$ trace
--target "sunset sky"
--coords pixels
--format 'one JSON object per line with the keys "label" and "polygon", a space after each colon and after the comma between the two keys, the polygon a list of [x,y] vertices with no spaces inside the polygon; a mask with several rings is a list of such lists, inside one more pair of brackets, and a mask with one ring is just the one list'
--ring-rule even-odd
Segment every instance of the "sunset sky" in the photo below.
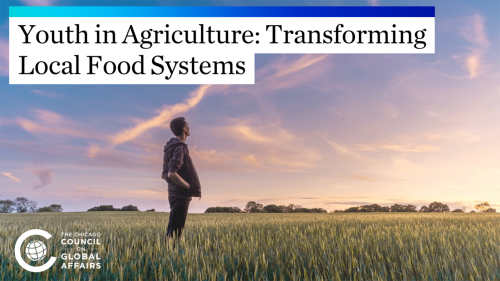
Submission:
{"label": "sunset sky", "polygon": [[[39,208],[54,203],[63,205],[64,211],[85,211],[93,206],[113,204],[115,208],[131,204],[142,210],[154,208],[158,211],[169,211],[167,184],[161,178],[164,145],[173,136],[169,128],[170,119],[184,115],[192,132],[187,142],[202,185],[202,199],[193,198],[189,212],[200,213],[210,206],[235,206],[243,208],[249,200],[265,204],[295,204],[332,210],[374,203],[387,206],[396,203],[422,205],[435,201],[446,203],[453,209],[465,206],[469,212],[476,203],[487,201],[500,211],[500,30],[500,1],[275,1],[210,1],[185,2],[191,5],[417,5],[436,7],[436,54],[429,54],[255,55],[256,84],[250,85],[8,85],[8,6],[31,5],[116,5],[116,1],[23,0],[0,2],[0,199],[14,199],[21,196],[37,201]],[[181,1],[120,1],[120,5],[180,5]]]}

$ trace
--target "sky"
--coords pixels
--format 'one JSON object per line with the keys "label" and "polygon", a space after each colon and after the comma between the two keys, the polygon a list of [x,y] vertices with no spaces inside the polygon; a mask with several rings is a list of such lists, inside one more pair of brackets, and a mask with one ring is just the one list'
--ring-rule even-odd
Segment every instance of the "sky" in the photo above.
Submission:
{"label": "sky", "polygon": [[[101,205],[112,205],[117,208],[132,204],[143,210],[169,211],[167,184],[161,177],[164,145],[173,136],[168,125],[172,118],[182,116],[188,120],[191,133],[186,142],[201,182],[202,198],[192,198],[189,213],[201,213],[212,206],[235,206],[243,209],[249,200],[264,204],[296,204],[304,207],[334,210],[375,203],[385,206],[401,204],[427,205],[434,201],[446,203],[452,209],[466,207],[469,212],[477,203],[486,201],[500,211],[500,32],[500,1],[251,1],[85,1],[23,0],[0,2],[0,200],[24,197],[38,202],[39,207],[61,203],[65,211],[77,212]],[[436,6],[436,54],[304,54],[282,55],[259,54],[255,56],[256,81],[255,85],[8,85],[8,6],[35,5],[98,5],[111,6],[122,5],[267,5]]]}

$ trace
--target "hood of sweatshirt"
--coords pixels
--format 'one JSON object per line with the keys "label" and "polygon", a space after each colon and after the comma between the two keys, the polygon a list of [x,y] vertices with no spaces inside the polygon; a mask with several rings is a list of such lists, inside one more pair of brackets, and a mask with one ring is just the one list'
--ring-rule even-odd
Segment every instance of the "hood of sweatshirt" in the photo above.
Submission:
{"label": "hood of sweatshirt", "polygon": [[183,142],[177,138],[176,137],[172,137],[166,144],[164,147],[164,152],[166,152],[166,151],[169,147],[179,145],[184,145],[187,149],[187,144]]}

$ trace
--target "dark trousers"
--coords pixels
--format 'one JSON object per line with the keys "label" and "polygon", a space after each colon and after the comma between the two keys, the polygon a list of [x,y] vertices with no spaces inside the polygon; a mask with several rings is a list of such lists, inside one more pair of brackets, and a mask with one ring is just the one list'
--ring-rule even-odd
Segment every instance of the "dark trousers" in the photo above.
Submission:
{"label": "dark trousers", "polygon": [[168,196],[170,207],[170,215],[169,220],[166,237],[167,239],[175,237],[180,238],[182,231],[184,227],[188,212],[189,205],[191,200],[191,198],[180,197],[176,196],[172,196]]}

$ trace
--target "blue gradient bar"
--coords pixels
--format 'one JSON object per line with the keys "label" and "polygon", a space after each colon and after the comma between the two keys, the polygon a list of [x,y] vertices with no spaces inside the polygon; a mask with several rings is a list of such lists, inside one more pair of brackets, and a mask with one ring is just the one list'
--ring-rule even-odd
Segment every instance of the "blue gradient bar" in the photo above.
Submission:
{"label": "blue gradient bar", "polygon": [[202,6],[125,6],[52,6],[48,7],[36,6],[11,6],[9,9],[9,17],[435,17],[435,7],[431,6],[315,6]]}

